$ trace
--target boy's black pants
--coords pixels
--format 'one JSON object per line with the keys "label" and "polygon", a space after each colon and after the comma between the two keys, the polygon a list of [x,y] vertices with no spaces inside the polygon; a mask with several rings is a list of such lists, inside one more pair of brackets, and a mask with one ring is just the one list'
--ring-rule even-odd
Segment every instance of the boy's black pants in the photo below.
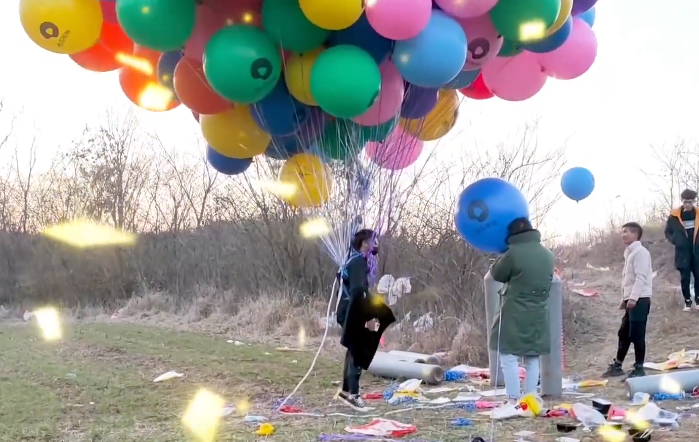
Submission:
{"label": "boy's black pants", "polygon": [[[356,365],[349,349],[348,349],[346,353],[343,368],[343,380],[342,391],[352,394],[359,394],[359,383],[362,372],[362,368]],[[346,298],[341,300],[338,306],[336,317],[340,326],[343,327],[349,305],[350,300]]]}
{"label": "boy's black pants", "polygon": [[651,305],[651,298],[640,298],[633,309],[626,309],[618,333],[618,348],[616,357],[616,361],[620,364],[623,362],[632,344],[634,345],[635,359],[635,367],[642,368],[645,361],[646,347],[646,327]]}

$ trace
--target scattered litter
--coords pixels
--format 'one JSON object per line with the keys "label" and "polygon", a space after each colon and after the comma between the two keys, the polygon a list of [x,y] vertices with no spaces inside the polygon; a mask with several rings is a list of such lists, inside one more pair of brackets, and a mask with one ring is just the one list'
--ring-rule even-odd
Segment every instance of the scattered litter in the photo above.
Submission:
{"label": "scattered litter", "polygon": [[367,435],[371,436],[388,437],[401,437],[416,432],[417,430],[416,426],[382,418],[375,418],[370,423],[357,426],[349,426],[344,429],[350,433]]}
{"label": "scattered litter", "polygon": [[362,397],[366,400],[380,400],[384,398],[383,393],[381,392],[371,392],[369,393],[365,393]]}
{"label": "scattered litter", "polygon": [[243,342],[235,340],[227,340],[226,342],[230,344],[233,344],[237,346],[250,345]]}
{"label": "scattered litter", "polygon": [[426,394],[435,394],[446,393],[455,391],[459,390],[457,388],[449,387],[437,387],[432,389],[424,390],[423,393]]}
{"label": "scattered litter", "polygon": [[609,267],[597,267],[590,265],[592,264],[587,263],[586,266],[589,270],[590,269],[598,271],[605,272],[611,271]]}
{"label": "scattered litter", "polygon": [[282,347],[278,347],[274,350],[280,351],[293,352],[303,352],[310,351],[304,348],[294,348],[286,346]]}
{"label": "scattered litter", "polygon": [[29,321],[34,317],[34,313],[30,311],[26,310],[24,311],[23,317],[24,321]]}
{"label": "scattered litter", "polygon": [[554,440],[557,442],[580,442],[580,440],[575,438],[569,437],[559,437]]}
{"label": "scattered litter", "polygon": [[513,433],[513,436],[518,437],[530,437],[535,435],[537,433],[533,431],[524,430],[522,431],[518,431]]}
{"label": "scattered litter", "polygon": [[458,418],[454,420],[450,423],[454,426],[461,427],[469,426],[473,425],[471,421],[465,418]]}
{"label": "scattered litter", "polygon": [[648,393],[640,392],[636,392],[633,396],[631,402],[630,400],[630,405],[643,405],[647,404],[650,400],[651,399],[649,394]]}
{"label": "scattered litter", "polygon": [[256,435],[261,436],[269,436],[275,433],[275,427],[268,423],[262,423],[258,429],[255,433]]}
{"label": "scattered litter", "polygon": [[574,403],[571,408],[572,413],[579,422],[586,428],[590,429],[599,427],[607,424],[607,421],[604,415],[590,406],[580,403]]}
{"label": "scattered litter", "polygon": [[[383,442],[395,442],[395,439],[380,437],[378,438],[374,436],[359,434],[322,434],[318,436],[318,442],[345,442],[360,441]],[[419,440],[404,440],[401,442],[429,442],[431,441]]]}
{"label": "scattered litter", "polygon": [[585,288],[575,288],[570,290],[572,291],[572,292],[584,297],[596,297],[600,294],[597,290]]}
{"label": "scattered litter", "polygon": [[180,378],[184,377],[184,374],[179,373],[175,371],[169,371],[155,378],[153,381],[155,383],[161,382],[176,378]]}
{"label": "scattered litter", "polygon": [[[263,422],[267,421],[267,418],[263,416],[247,415],[246,415],[244,419],[245,422],[255,422],[255,423],[259,422]],[[228,408],[230,407],[225,407]]]}
{"label": "scattered litter", "polygon": [[221,417],[225,417],[230,415],[234,413],[236,411],[236,407],[234,406],[226,406],[221,409]]}

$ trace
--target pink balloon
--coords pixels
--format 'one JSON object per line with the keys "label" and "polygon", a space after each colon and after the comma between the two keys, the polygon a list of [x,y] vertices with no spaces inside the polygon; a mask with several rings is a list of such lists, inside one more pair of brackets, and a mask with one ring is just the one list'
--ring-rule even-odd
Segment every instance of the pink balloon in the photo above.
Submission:
{"label": "pink balloon", "polygon": [[386,38],[394,40],[403,40],[415,37],[427,26],[432,12],[432,0],[375,0],[372,2],[367,2],[366,11],[367,20],[376,32]]}
{"label": "pink balloon", "polygon": [[190,38],[185,44],[184,53],[185,57],[201,62],[207,44],[213,35],[226,25],[246,23],[259,26],[261,18],[261,0],[204,0],[202,4],[197,7],[197,14],[195,27]]}
{"label": "pink balloon", "polygon": [[375,126],[387,122],[395,117],[400,110],[403,100],[405,91],[404,82],[392,61],[388,60],[380,65],[381,79],[381,91],[375,103],[364,113],[353,120],[359,124],[366,126]]}
{"label": "pink balloon", "polygon": [[460,19],[459,21],[466,35],[468,46],[468,54],[466,63],[463,70],[473,70],[481,68],[487,62],[497,56],[503,44],[504,40],[495,28],[488,14],[480,16],[466,19]]}
{"label": "pink balloon", "polygon": [[477,17],[485,14],[488,12],[494,7],[498,0],[435,0],[436,4],[443,10],[454,17],[463,18],[468,18]]}
{"label": "pink balloon", "polygon": [[495,96],[507,101],[521,101],[529,99],[538,93],[546,83],[547,77],[543,72],[534,54],[526,51],[513,57],[504,58],[498,57],[492,60],[482,68],[483,81]]}
{"label": "pink balloon", "polygon": [[398,127],[382,142],[370,142],[366,144],[365,151],[366,155],[381,168],[392,170],[401,170],[415,163],[422,152],[423,148],[423,142],[404,132],[400,127]]}
{"label": "pink balloon", "polygon": [[117,24],[118,22],[116,12],[116,0],[101,0],[100,3],[103,15],[104,21],[111,23]]}
{"label": "pink balloon", "polygon": [[579,18],[573,18],[573,28],[570,35],[563,45],[551,52],[535,55],[544,73],[550,77],[558,79],[567,80],[575,79],[588,71],[593,64],[596,58],[598,45],[594,31],[591,28],[585,21]]}

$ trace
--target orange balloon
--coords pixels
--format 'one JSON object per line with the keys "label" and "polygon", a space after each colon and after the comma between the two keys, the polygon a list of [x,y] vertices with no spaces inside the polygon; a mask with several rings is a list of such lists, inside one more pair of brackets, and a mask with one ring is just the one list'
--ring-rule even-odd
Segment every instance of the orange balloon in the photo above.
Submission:
{"label": "orange balloon", "polygon": [[156,112],[168,111],[179,105],[171,91],[158,83],[157,72],[157,64],[161,53],[135,44],[133,55],[124,57],[122,61],[124,65],[119,72],[119,81],[122,89],[127,98],[139,107]]}
{"label": "orange balloon", "polygon": [[221,113],[231,108],[232,104],[212,90],[205,76],[203,66],[201,62],[183,58],[177,65],[174,72],[173,79],[174,89],[178,99],[191,110],[200,114],[209,115]]}
{"label": "orange balloon", "polygon": [[69,55],[72,60],[86,70],[97,72],[107,72],[115,70],[122,66],[121,59],[132,54],[134,49],[134,44],[123,31],[119,25],[104,21],[102,26],[100,38],[98,42],[90,48],[84,51]]}

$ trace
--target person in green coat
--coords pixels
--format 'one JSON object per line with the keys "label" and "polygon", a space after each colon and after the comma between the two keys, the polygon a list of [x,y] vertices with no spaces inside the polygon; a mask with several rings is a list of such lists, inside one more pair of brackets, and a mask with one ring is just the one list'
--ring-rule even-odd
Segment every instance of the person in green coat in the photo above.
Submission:
{"label": "person in green coat", "polygon": [[494,320],[489,345],[490,349],[498,352],[503,373],[508,400],[520,398],[519,358],[523,359],[526,372],[524,387],[524,393],[536,393],[540,372],[540,356],[550,354],[550,332],[548,312],[548,299],[555,268],[555,258],[552,252],[541,244],[541,233],[533,228],[529,220],[525,218],[518,218],[508,225],[508,250],[493,263],[490,272],[494,280],[505,284],[501,292],[500,309]]}

